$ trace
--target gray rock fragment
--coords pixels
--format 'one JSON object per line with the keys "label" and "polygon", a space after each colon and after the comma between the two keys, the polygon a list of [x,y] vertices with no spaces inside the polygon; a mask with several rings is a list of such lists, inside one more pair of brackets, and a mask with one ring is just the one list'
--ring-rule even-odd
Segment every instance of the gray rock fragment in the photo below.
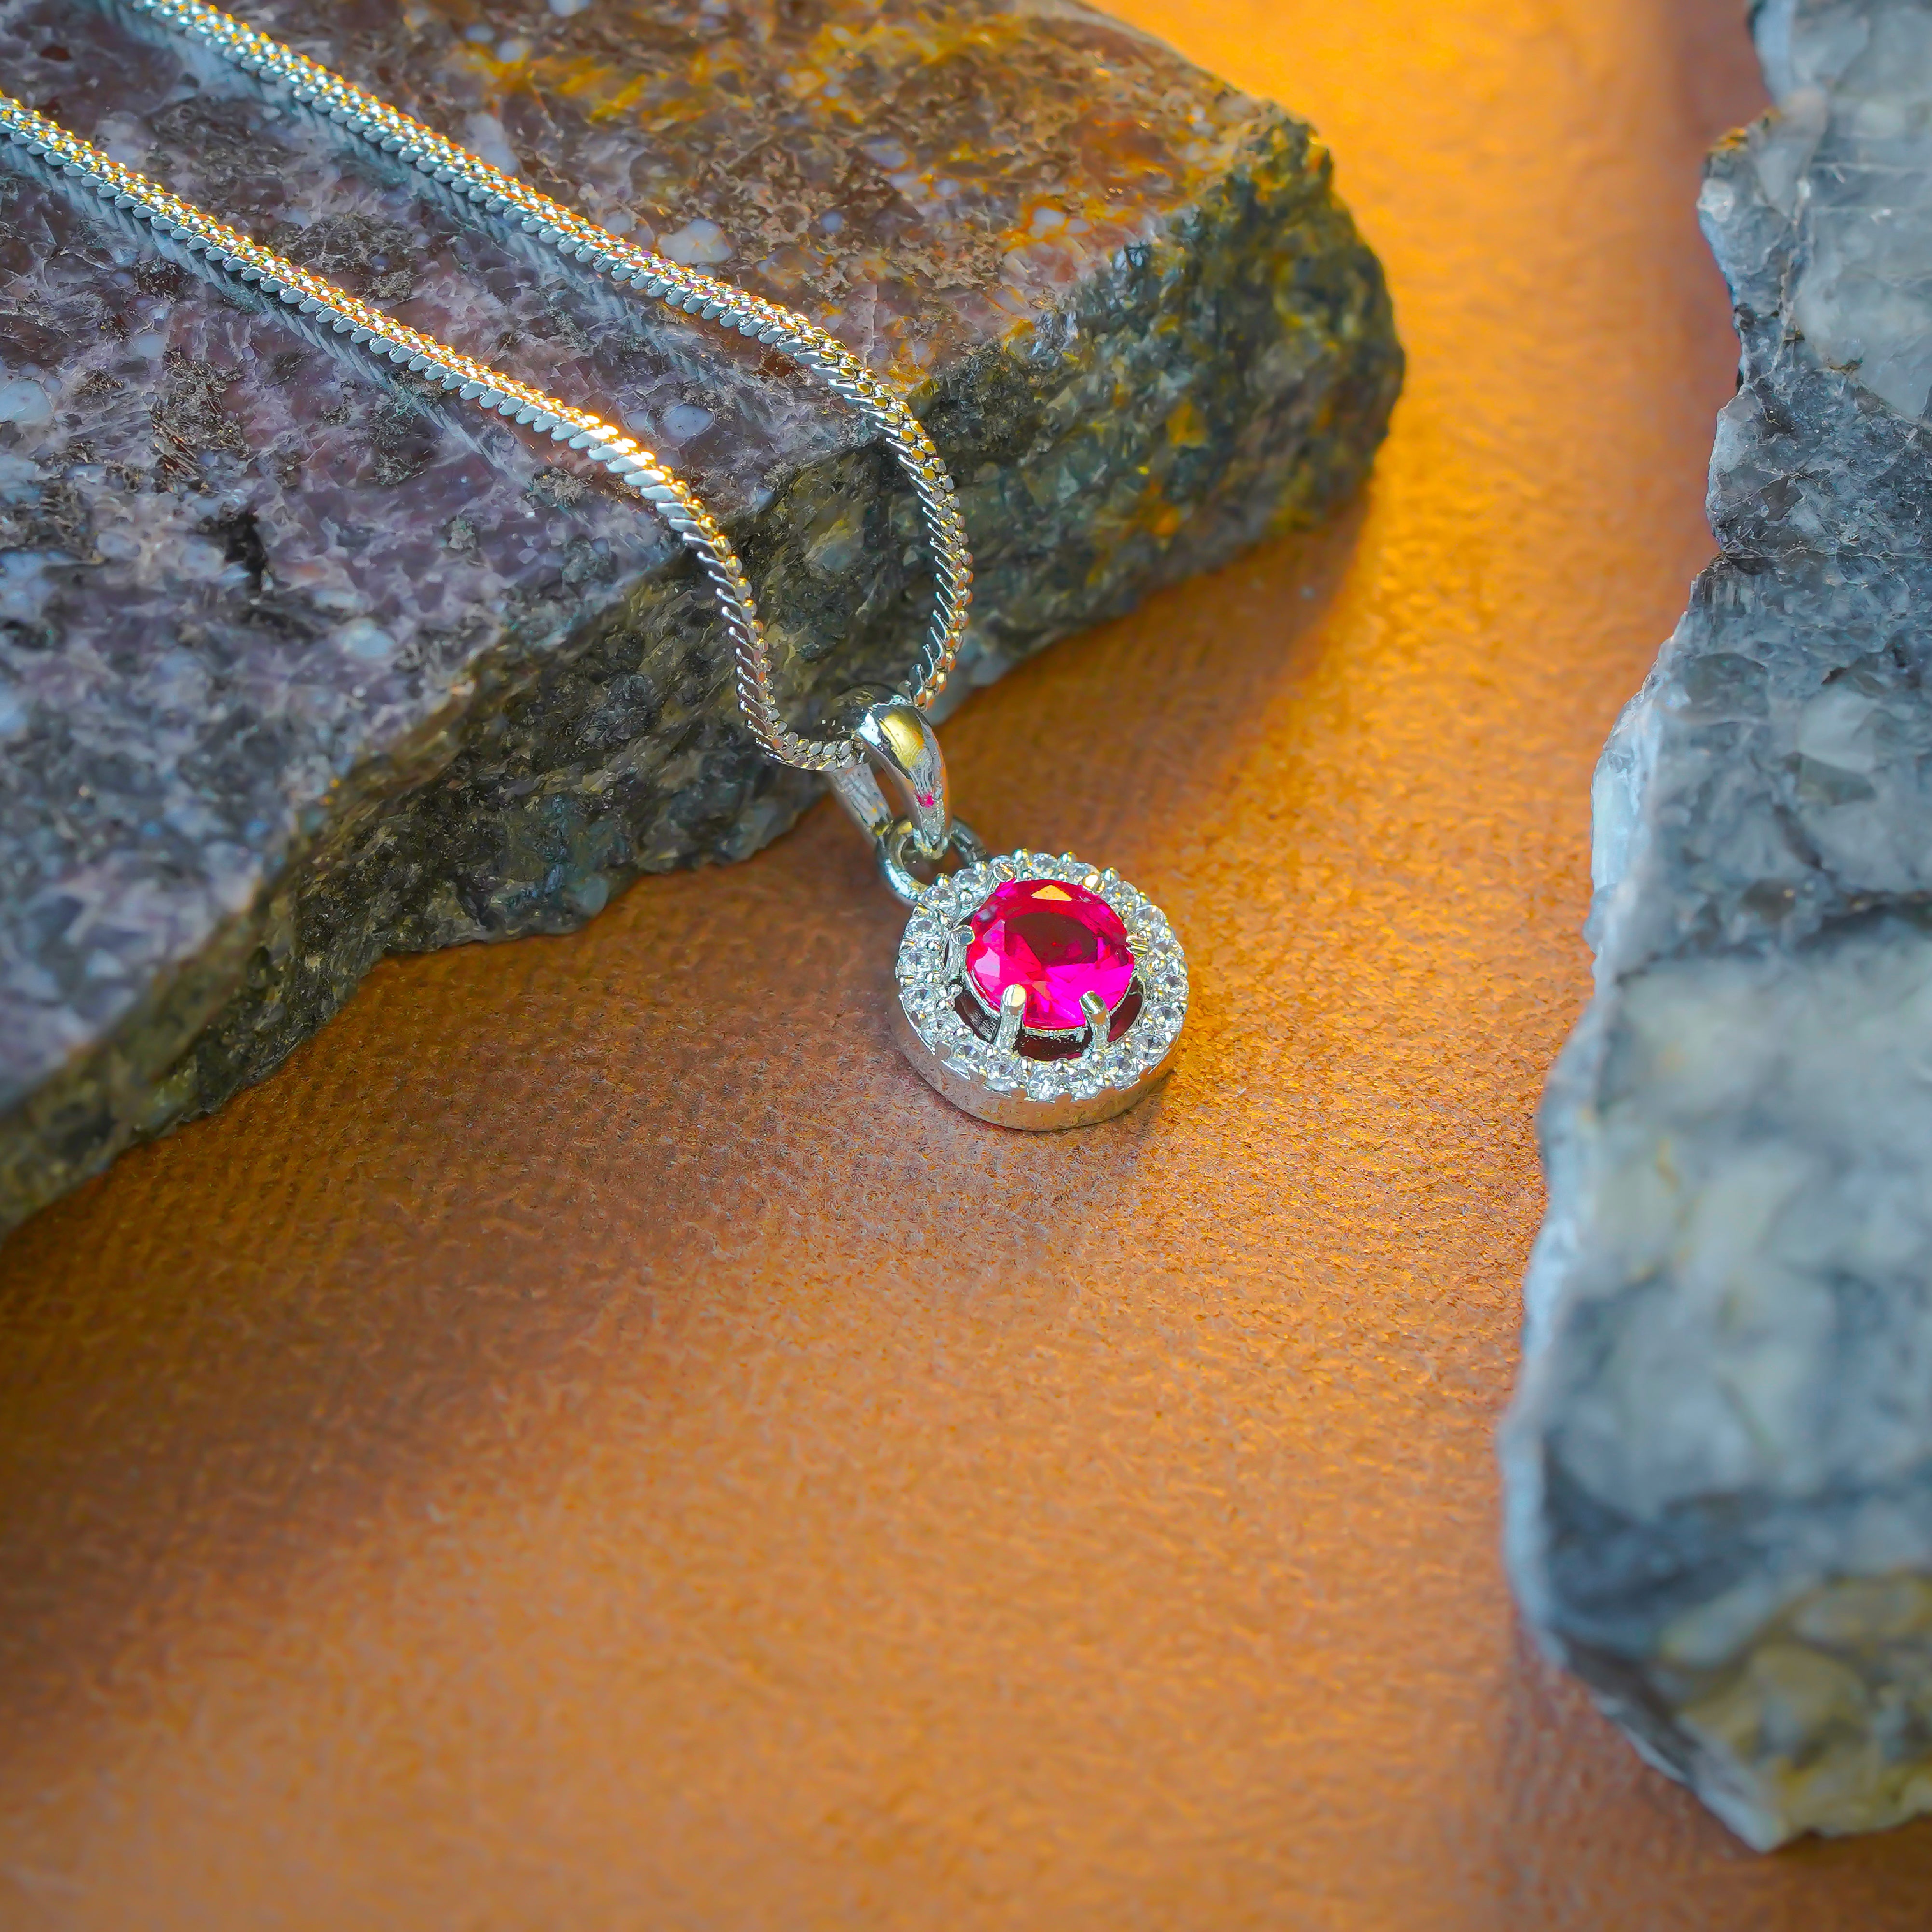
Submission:
{"label": "gray rock fragment", "polygon": [[1596,785],[1596,999],[1552,1075],[1541,1120],[1551,1202],[1526,1288],[1526,1364],[1503,1440],[1511,1575],[1532,1623],[1659,1765],[1682,1778],[1751,1844],[1876,1828],[1932,1808],[1932,8],[1914,0],[1772,0],[1754,23],[1779,111],[1714,154],[1700,208],[1736,302],[1742,377],[1715,440],[1709,508],[1722,553],[1606,750]]}
{"label": "gray rock fragment", "polygon": [[[220,1103],[323,1022],[383,952],[571,928],[640,872],[742,856],[783,830],[817,790],[761,760],[736,716],[718,629],[697,577],[662,529],[532,443],[392,383],[236,288],[214,288],[47,184],[0,170],[0,1228],[99,1168],[129,1142]],[[911,397],[960,482],[981,575],[962,680],[984,681],[1039,647],[1280,527],[1315,520],[1360,480],[1384,431],[1401,371],[1386,291],[1306,128],[1070,0],[788,0],[780,8],[688,0],[262,2],[250,16],[614,226],[812,314]],[[633,301],[496,234],[254,82],[83,0],[0,0],[0,68],[9,90],[381,305],[633,428],[698,484],[747,558],[801,721],[856,684],[904,674],[928,596],[913,502],[862,427],[756,346]]]}

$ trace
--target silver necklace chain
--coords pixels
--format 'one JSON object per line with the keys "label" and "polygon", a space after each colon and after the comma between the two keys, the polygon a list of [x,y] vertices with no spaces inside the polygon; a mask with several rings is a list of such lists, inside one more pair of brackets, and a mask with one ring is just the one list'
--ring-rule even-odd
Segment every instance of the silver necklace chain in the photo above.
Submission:
{"label": "silver necklace chain", "polygon": [[212,268],[251,284],[388,362],[583,452],[658,512],[697,557],[714,588],[736,653],[736,692],[751,730],[773,759],[826,774],[844,807],[871,837],[886,884],[914,909],[898,954],[896,1031],[914,1067],[950,1101],[985,1120],[1042,1130],[1110,1118],[1151,1090],[1171,1066],[1188,1002],[1186,958],[1160,911],[1114,872],[1022,850],[995,857],[951,811],[945,764],[927,714],[953,668],[970,605],[972,572],[954,488],[927,433],[895,394],[836,340],[802,316],[619,238],[286,46],[197,0],[122,0],[134,11],[206,44],[564,256],[686,313],[718,322],[777,349],[877,424],[914,486],[931,542],[940,595],[929,634],[902,695],[871,703],[843,736],[815,740],[790,730],[778,710],[769,644],[741,563],[728,538],[695,494],[652,452],[616,428],[408,326],[252,239],[0,92],[0,134]]}
{"label": "silver necklace chain", "polygon": [[[926,429],[896,394],[833,336],[797,314],[621,239],[303,55],[200,0],[123,0],[130,10],[209,46],[234,64],[276,84],[384,152],[394,155],[563,256],[676,308],[772,346],[876,424],[916,492],[932,553],[938,596],[931,626],[904,694],[922,712],[946,686],[966,626],[974,574],[954,485]],[[650,504],[696,556],[712,586],[735,651],[736,693],[748,725],[765,752],[779,763],[859,782],[868,747],[854,738],[813,739],[791,730],[780,712],[769,640],[736,549],[697,494],[648,448],[612,425],[411,328],[249,238],[2,92],[0,133],[192,254],[322,322],[368,352],[584,453]]]}

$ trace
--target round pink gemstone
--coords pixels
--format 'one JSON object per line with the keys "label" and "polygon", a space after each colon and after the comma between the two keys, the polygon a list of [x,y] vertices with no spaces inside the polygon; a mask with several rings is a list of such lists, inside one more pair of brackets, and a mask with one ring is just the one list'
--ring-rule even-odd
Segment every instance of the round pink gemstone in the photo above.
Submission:
{"label": "round pink gemstone", "polygon": [[1018,984],[1027,993],[1022,1022],[1033,1029],[1072,1030],[1088,1024],[1080,1004],[1082,994],[1096,993],[1110,1012],[1128,992],[1136,968],[1123,922],[1107,902],[1082,886],[1036,879],[1001,883],[971,916],[964,970],[987,1004],[998,1012],[1007,987]]}

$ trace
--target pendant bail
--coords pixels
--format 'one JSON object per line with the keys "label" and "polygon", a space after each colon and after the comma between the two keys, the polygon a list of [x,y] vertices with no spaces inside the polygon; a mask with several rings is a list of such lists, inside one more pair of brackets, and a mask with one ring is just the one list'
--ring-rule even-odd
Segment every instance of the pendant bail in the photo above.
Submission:
{"label": "pendant bail", "polygon": [[986,848],[968,826],[952,817],[945,761],[935,732],[922,713],[903,696],[895,693],[867,704],[850,728],[851,741],[863,754],[860,762],[829,774],[833,790],[846,811],[872,841],[882,874],[891,890],[905,904],[915,904],[931,880],[952,866],[978,862],[987,856]]}
{"label": "pendant bail", "polygon": [[914,848],[920,856],[935,860],[945,855],[952,832],[949,786],[944,757],[935,733],[923,715],[904,698],[896,695],[867,706],[851,729],[851,740],[863,754],[863,763],[832,774],[832,785],[849,813],[874,842],[883,840],[902,820],[911,824]]}

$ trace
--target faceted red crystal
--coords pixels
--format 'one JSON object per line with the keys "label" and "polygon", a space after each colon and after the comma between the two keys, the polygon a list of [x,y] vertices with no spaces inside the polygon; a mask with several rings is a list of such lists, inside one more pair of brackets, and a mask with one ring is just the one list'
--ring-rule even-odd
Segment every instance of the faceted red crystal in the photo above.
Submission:
{"label": "faceted red crystal", "polygon": [[1122,920],[1104,899],[1083,886],[1051,880],[1028,880],[1002,883],[970,917],[965,971],[986,1002],[997,1012],[1008,986],[1021,985],[1027,994],[1022,1022],[1027,1028],[1071,1030],[1088,1024],[1080,1000],[1083,993],[1096,993],[1110,1012],[1125,995],[1134,977],[1135,965]]}

